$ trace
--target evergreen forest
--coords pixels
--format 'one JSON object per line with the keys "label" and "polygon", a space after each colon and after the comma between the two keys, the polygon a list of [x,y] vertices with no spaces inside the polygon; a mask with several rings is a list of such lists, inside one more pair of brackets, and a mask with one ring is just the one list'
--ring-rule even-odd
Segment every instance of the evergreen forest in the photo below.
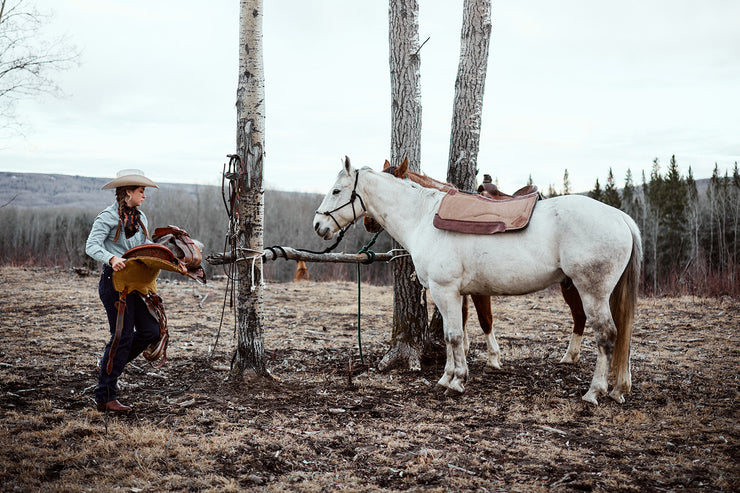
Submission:
{"label": "evergreen forest", "polygon": [[740,237],[740,176],[737,161],[730,176],[726,170],[723,174],[717,165],[703,190],[699,190],[690,166],[685,177],[681,174],[674,155],[664,173],[656,157],[648,177],[643,170],[640,184],[635,183],[631,170],[627,171],[623,187],[618,189],[611,168],[602,189],[598,178],[588,196],[625,211],[636,221],[642,234],[644,256],[642,278],[642,292],[653,295],[690,294],[709,296],[729,295],[735,297],[740,296]]}

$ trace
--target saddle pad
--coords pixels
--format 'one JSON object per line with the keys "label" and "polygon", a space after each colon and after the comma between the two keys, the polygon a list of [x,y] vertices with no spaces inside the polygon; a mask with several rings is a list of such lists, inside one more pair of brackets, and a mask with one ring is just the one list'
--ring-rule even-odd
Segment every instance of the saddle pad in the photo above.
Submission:
{"label": "saddle pad", "polygon": [[539,198],[539,194],[536,190],[526,195],[502,200],[494,200],[475,194],[462,193],[457,190],[451,190],[443,197],[438,210],[434,217],[433,224],[437,229],[472,234],[489,234],[519,230],[527,226],[536,202]]}

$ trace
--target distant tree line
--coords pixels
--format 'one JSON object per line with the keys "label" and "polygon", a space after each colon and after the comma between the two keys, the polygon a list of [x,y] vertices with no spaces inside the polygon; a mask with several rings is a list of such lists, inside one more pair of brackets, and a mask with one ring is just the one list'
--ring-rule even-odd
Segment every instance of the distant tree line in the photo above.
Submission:
{"label": "distant tree line", "polygon": [[657,158],[653,161],[649,179],[643,170],[641,184],[635,184],[631,171],[627,171],[623,189],[618,190],[611,168],[603,189],[597,179],[589,196],[626,212],[635,219],[642,233],[644,256],[642,279],[643,290],[649,294],[693,294],[714,296],[721,295],[740,296],[740,173],[736,162],[731,177],[726,170],[723,176],[716,165],[706,188],[700,194],[690,166],[686,176],[681,175],[674,155],[663,174]]}
{"label": "distant tree line", "polygon": [[[649,295],[673,294],[720,295],[740,296],[740,173],[736,162],[731,175],[716,165],[706,187],[697,187],[690,166],[686,176],[681,175],[674,156],[664,173],[655,158],[649,176],[642,172],[641,183],[635,183],[631,170],[627,171],[623,187],[618,188],[611,168],[603,186],[598,179],[587,195],[626,212],[635,219],[642,233],[644,252],[642,288]],[[60,206],[35,208],[14,207],[12,203],[0,208],[0,264],[98,268],[94,261],[84,254],[85,241],[98,210]],[[152,228],[172,224],[183,228],[205,245],[205,255],[224,251],[228,222],[219,187],[198,186],[185,189],[170,188],[150,193],[143,207]],[[329,243],[317,237],[312,226],[312,219],[322,197],[312,194],[267,190],[265,196],[265,246],[283,245],[321,252]],[[356,279],[356,266],[351,264],[312,263],[308,266],[310,278],[319,281]],[[267,281],[290,282],[295,274],[296,262],[278,260],[266,262],[264,271]],[[347,234],[336,251],[356,253],[373,237],[358,223]],[[383,262],[361,267],[363,283],[389,284],[393,281],[390,266]],[[384,253],[392,248],[391,238],[383,231],[371,249]],[[562,193],[571,193],[571,183],[565,170]],[[205,265],[208,275],[221,274],[223,268]],[[559,195],[551,185],[547,195]]]}
{"label": "distant tree line", "polygon": [[[85,254],[85,241],[99,209],[67,207],[62,204],[58,207],[16,207],[11,203],[5,206],[0,205],[0,263],[9,265],[80,267],[97,270],[96,262]],[[225,250],[228,219],[219,186],[197,186],[186,189],[168,188],[150,192],[142,208],[148,219],[151,233],[157,227],[171,224],[183,228],[193,237],[204,243],[204,256]],[[265,246],[282,245],[317,251],[321,251],[331,244],[320,239],[314,232],[312,222],[315,211],[322,199],[321,195],[267,190],[265,194]],[[311,280],[356,280],[357,266],[348,264],[310,263],[308,267]],[[294,278],[297,263],[280,259],[265,263],[265,276],[268,281],[287,282]],[[357,253],[373,236],[365,231],[360,222],[348,231],[336,252]],[[389,266],[384,263],[375,263],[370,266],[361,266],[361,277],[364,283],[387,284],[392,280]],[[371,249],[378,252],[386,252],[392,248],[390,237],[384,231]],[[223,272],[221,267],[211,267],[203,262],[209,277]]]}

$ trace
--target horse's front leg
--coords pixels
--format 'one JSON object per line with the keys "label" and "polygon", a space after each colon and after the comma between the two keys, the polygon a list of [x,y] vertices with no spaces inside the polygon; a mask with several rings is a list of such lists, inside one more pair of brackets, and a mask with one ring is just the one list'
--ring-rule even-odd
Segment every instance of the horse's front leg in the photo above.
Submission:
{"label": "horse's front leg", "polygon": [[457,393],[463,393],[468,374],[468,369],[465,352],[462,319],[462,296],[457,292],[447,289],[434,288],[430,285],[430,292],[443,319],[444,335],[447,352],[447,359],[444,373],[438,382],[439,385]]}

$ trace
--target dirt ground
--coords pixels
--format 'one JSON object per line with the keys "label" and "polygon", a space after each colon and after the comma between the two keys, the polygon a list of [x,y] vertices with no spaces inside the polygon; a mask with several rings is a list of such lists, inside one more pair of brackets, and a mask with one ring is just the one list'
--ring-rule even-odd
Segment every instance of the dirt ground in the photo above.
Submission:
{"label": "dirt ground", "polygon": [[444,361],[430,361],[421,372],[373,370],[389,345],[391,296],[389,288],[362,285],[362,363],[358,357],[356,284],[312,282],[266,285],[265,353],[274,380],[236,379],[229,370],[234,344],[233,318],[227,314],[211,359],[221,317],[226,281],[218,280],[201,287],[188,280],[160,282],[160,292],[167,304],[171,338],[168,363],[156,370],[140,359],[129,365],[122,378],[120,400],[135,410],[119,417],[94,411],[95,364],[109,335],[97,292],[97,275],[83,277],[66,270],[1,267],[0,272],[0,489],[4,491],[391,491],[736,491],[740,488],[738,398],[740,304],[737,300],[685,298],[641,299],[633,339],[633,389],[622,406],[602,397],[599,406],[586,405],[580,398],[588,387],[596,358],[591,330],[587,328],[581,361],[575,365],[558,364],[568,342],[571,317],[557,290],[494,300],[495,329],[503,352],[501,372],[485,368],[485,345],[474,316],[471,325],[470,377],[464,396],[446,397],[434,384],[442,373]]}

